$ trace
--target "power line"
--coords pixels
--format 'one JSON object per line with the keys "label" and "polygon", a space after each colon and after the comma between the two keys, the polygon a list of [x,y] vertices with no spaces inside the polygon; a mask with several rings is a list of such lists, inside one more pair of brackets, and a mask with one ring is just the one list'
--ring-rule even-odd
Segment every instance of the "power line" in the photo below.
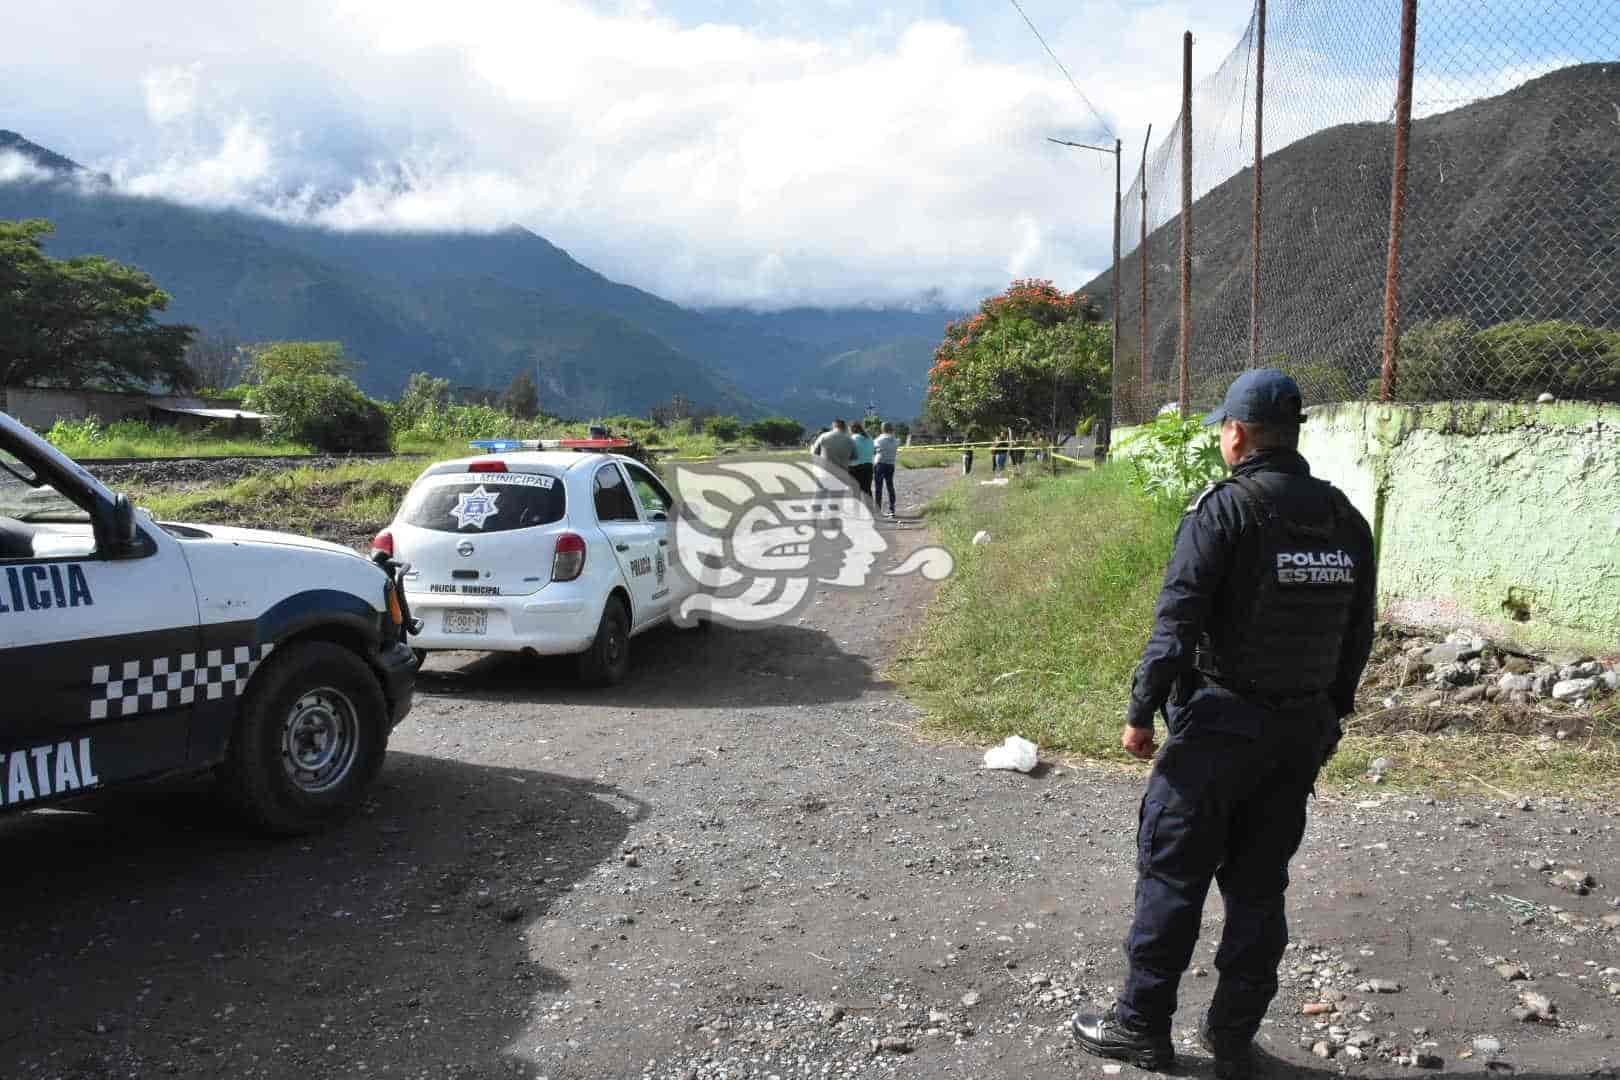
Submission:
{"label": "power line", "polygon": [[1101,113],[1086,95],[1067,68],[1048,43],[1037,27],[1024,10],[1018,0],[1010,0],[1011,5],[1016,9],[1031,31],[1060,70],[1082,101],[1093,114],[1103,131],[1111,137],[1116,135]]}

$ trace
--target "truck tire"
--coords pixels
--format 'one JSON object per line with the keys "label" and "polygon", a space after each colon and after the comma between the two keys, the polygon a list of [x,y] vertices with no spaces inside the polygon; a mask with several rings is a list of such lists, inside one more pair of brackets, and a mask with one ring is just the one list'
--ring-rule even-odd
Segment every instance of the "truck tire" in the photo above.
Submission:
{"label": "truck tire", "polygon": [[612,596],[607,601],[592,645],[577,657],[578,674],[581,681],[591,685],[608,686],[620,684],[627,675],[629,666],[629,614],[623,601],[618,596]]}
{"label": "truck tire", "polygon": [[261,830],[289,836],[312,831],[334,822],[355,808],[383,762],[387,738],[387,704],[377,678],[361,658],[344,646],[312,640],[278,649],[250,683],[219,777],[222,792]]}

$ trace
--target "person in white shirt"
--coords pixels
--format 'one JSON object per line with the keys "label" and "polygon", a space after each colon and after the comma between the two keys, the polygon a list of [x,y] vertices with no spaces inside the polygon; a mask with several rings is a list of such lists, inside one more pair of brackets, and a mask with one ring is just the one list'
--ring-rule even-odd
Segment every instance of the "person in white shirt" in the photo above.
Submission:
{"label": "person in white shirt", "polygon": [[888,516],[893,519],[896,515],[896,493],[894,479],[897,463],[898,442],[893,423],[883,423],[882,432],[875,441],[874,498],[874,508],[881,508],[884,489],[887,484],[889,508]]}

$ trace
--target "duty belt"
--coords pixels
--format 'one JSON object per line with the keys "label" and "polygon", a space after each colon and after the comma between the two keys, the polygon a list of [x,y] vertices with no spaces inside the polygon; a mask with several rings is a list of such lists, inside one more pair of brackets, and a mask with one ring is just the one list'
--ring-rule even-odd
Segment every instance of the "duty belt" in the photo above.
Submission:
{"label": "duty belt", "polygon": [[1219,676],[1200,667],[1197,672],[1200,677],[1237,695],[1252,703],[1275,709],[1284,709],[1298,706],[1327,693],[1328,688],[1306,689],[1294,689],[1271,691],[1265,690],[1252,683],[1243,683]]}

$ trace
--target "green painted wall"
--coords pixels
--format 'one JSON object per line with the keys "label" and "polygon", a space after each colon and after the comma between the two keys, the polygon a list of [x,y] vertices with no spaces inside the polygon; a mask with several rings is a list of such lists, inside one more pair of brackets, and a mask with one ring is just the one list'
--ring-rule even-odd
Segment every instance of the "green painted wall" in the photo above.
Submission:
{"label": "green painted wall", "polygon": [[[1560,404],[1530,405],[1473,402],[1416,406],[1351,403],[1311,408],[1300,446],[1316,474],[1340,486],[1372,523],[1379,541],[1380,595],[1389,616],[1405,621],[1478,628],[1531,645],[1571,645],[1610,654],[1620,643],[1620,406]],[[1116,445],[1128,436],[1116,431]]]}

